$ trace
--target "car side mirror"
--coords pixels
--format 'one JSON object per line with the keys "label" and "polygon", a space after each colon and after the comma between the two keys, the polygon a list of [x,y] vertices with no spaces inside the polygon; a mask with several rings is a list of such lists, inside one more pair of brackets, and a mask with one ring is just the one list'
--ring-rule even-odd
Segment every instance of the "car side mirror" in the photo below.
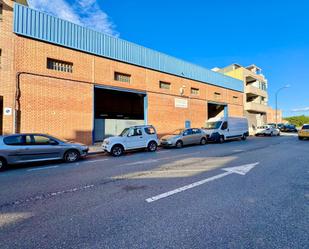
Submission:
{"label": "car side mirror", "polygon": [[52,145],[58,145],[58,142],[54,141],[50,141],[49,144]]}

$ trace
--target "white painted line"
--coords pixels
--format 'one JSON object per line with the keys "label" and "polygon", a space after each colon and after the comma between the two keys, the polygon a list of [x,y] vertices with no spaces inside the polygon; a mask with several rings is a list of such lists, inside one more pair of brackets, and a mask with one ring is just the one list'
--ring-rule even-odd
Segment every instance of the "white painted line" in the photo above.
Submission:
{"label": "white painted line", "polygon": [[28,169],[27,171],[31,172],[32,171],[46,170],[49,169],[57,168],[60,166],[57,165],[55,166],[42,167],[38,168]]}
{"label": "white painted line", "polygon": [[237,149],[235,150],[232,151],[234,152],[244,152],[246,150]]}
{"label": "white painted line", "polygon": [[146,199],[146,202],[150,203],[170,196],[187,190],[201,185],[218,179],[234,173],[241,175],[245,175],[252,169],[257,165],[260,164],[257,162],[255,163],[249,164],[241,166],[227,168],[221,169],[225,171],[227,171],[226,172],[197,182],[187,185],[184,186],[168,192]]}
{"label": "white painted line", "polygon": [[97,162],[101,162],[109,160],[110,159],[97,159],[99,160],[94,160],[86,161],[84,162],[92,163]]}
{"label": "white painted line", "polygon": [[206,183],[223,177],[229,175],[233,173],[229,172],[226,172],[221,174],[220,174],[213,177],[202,180],[176,189],[159,195],[146,199],[146,202],[150,203],[158,200],[184,191],[198,186]]}
{"label": "white painted line", "polygon": [[134,165],[142,164],[153,163],[157,162],[160,160],[152,159],[147,159],[149,160],[139,161],[130,163],[122,164],[127,166]]}

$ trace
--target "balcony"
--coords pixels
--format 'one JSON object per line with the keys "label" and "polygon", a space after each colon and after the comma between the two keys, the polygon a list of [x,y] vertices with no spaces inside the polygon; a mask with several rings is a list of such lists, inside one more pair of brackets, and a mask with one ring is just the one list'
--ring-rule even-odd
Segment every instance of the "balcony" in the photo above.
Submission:
{"label": "balcony", "polygon": [[247,111],[259,113],[266,113],[268,109],[268,106],[265,104],[253,102],[249,102],[245,103],[245,110]]}
{"label": "balcony", "polygon": [[245,93],[248,94],[252,95],[261,96],[265,98],[269,98],[268,97],[267,91],[261,89],[251,85],[247,85],[245,88]]}

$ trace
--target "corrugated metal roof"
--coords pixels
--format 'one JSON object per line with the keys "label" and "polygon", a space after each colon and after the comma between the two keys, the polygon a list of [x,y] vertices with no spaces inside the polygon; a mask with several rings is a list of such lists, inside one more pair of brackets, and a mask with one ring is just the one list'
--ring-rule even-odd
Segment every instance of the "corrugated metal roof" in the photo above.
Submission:
{"label": "corrugated metal roof", "polygon": [[243,82],[228,76],[210,70],[159,52],[144,47],[118,38],[83,27],[50,15],[40,11],[35,10],[20,4],[15,3],[14,12],[14,32],[17,34],[74,49],[101,56],[120,61],[155,70],[214,85],[243,92]]}

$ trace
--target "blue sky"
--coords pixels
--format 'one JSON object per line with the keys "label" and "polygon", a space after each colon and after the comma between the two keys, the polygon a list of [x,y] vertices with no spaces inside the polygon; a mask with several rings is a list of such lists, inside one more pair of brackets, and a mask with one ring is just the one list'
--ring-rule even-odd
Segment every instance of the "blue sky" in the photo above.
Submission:
{"label": "blue sky", "polygon": [[[309,114],[309,0],[261,0],[257,1],[237,0],[233,1],[227,0],[216,1],[190,0],[167,1],[159,0],[154,1],[136,0],[103,0],[99,1],[91,0],[29,0],[31,6],[54,14],[79,24],[93,28],[110,34],[209,68],[225,66],[235,62],[245,66],[255,64],[262,68],[269,83],[269,104],[274,107],[276,90],[282,86],[290,84],[291,88],[283,90],[279,96],[279,108],[284,109],[284,115]],[[292,111],[297,108],[298,112]]]}

